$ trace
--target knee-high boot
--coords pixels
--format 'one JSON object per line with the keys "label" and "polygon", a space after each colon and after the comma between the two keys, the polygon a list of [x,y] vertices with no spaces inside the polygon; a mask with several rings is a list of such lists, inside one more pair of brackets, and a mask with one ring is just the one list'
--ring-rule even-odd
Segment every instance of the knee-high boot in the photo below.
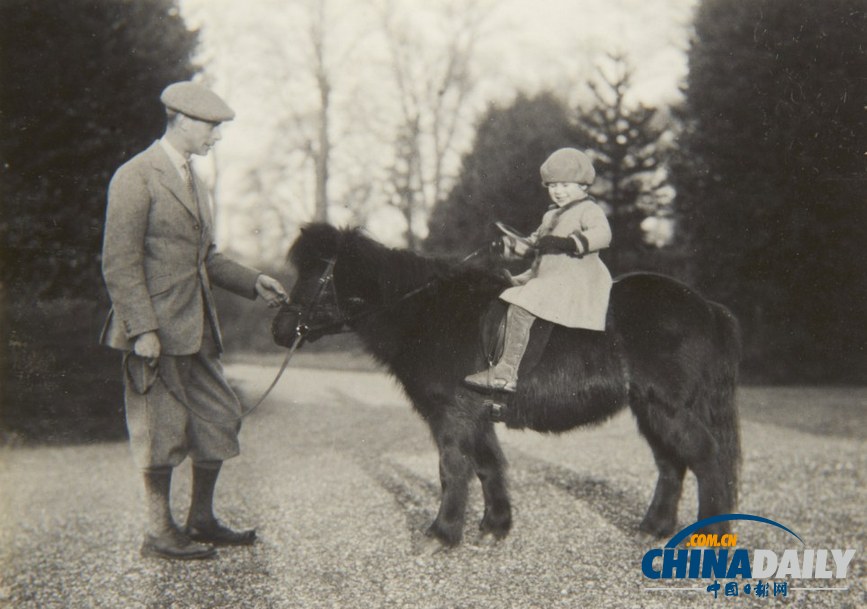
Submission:
{"label": "knee-high boot", "polygon": [[142,556],[184,560],[210,558],[216,553],[212,547],[192,541],[189,537],[179,530],[172,516],[170,506],[170,496],[172,467],[153,467],[145,470],[144,477],[149,527],[140,551]]}
{"label": "knee-high boot", "polygon": [[474,387],[512,392],[516,390],[518,371],[529,341],[531,329],[536,317],[521,307],[511,304],[507,311],[504,346],[501,358],[493,368],[481,371],[466,377],[465,382]]}
{"label": "knee-high boot", "polygon": [[193,463],[193,483],[190,509],[185,531],[193,540],[216,545],[252,545],[256,539],[255,529],[236,531],[222,524],[214,514],[213,504],[216,484],[223,462],[215,461]]}

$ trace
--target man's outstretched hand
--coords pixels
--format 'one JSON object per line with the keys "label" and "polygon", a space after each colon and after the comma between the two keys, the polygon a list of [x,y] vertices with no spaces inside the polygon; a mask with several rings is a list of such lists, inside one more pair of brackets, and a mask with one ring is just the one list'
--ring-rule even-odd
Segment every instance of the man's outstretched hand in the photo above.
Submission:
{"label": "man's outstretched hand", "polygon": [[288,295],[280,282],[273,278],[264,274],[260,274],[256,280],[255,288],[258,295],[267,302],[268,306],[273,308],[288,302]]}

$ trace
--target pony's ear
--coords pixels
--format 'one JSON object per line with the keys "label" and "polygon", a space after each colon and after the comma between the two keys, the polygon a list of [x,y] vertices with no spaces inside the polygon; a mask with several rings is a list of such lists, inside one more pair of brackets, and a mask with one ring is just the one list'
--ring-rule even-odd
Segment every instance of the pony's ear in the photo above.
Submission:
{"label": "pony's ear", "polygon": [[300,228],[300,233],[310,239],[320,242],[336,241],[339,237],[340,231],[335,227],[329,224],[321,222],[312,222],[304,225]]}
{"label": "pony's ear", "polygon": [[309,223],[301,228],[299,235],[290,249],[288,258],[292,263],[304,265],[318,259],[329,258],[336,255],[340,245],[341,233],[337,228],[325,223]]}

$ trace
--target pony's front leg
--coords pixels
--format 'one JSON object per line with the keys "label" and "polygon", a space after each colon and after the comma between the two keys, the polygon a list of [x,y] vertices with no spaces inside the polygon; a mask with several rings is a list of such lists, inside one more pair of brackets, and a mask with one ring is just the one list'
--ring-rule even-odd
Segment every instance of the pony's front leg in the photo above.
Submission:
{"label": "pony's front leg", "polygon": [[467,432],[468,422],[456,419],[448,418],[434,430],[435,438],[439,452],[439,469],[442,495],[439,511],[434,521],[427,530],[427,535],[434,537],[447,546],[457,545],[461,541],[468,496],[468,483],[473,471],[473,465],[471,460],[472,448],[472,434]]}
{"label": "pony's front leg", "polygon": [[482,534],[493,534],[495,538],[501,539],[507,536],[512,524],[511,504],[508,494],[505,472],[506,462],[491,422],[486,422],[479,432],[479,436],[475,444],[474,461],[474,466],[482,487],[485,502],[484,515],[479,526]]}

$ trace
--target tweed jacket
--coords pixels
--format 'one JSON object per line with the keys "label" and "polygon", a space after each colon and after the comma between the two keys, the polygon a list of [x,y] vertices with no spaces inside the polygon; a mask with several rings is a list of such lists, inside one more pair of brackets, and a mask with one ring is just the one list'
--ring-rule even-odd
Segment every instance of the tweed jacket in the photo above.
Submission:
{"label": "tweed jacket", "polygon": [[528,239],[534,245],[545,235],[574,238],[581,246],[582,254],[550,253],[538,255],[530,271],[516,278],[521,285],[507,289],[500,296],[502,300],[523,307],[536,316],[564,326],[594,330],[604,330],[612,280],[609,271],[599,257],[598,251],[609,246],[612,237],[610,227],[603,210],[590,198],[547,211],[540,226]]}
{"label": "tweed jacket", "polygon": [[156,331],[161,343],[161,352],[167,355],[188,355],[200,351],[205,321],[209,323],[220,352],[222,344],[212,290],[212,284],[252,300],[256,298],[255,285],[259,272],[236,262],[217,252],[214,242],[213,224],[205,185],[196,177],[199,202],[195,199],[158,141],[117,169],[110,183],[102,255],[102,270],[112,305],[100,339],[101,343],[116,349],[131,350],[133,338],[145,332]]}

